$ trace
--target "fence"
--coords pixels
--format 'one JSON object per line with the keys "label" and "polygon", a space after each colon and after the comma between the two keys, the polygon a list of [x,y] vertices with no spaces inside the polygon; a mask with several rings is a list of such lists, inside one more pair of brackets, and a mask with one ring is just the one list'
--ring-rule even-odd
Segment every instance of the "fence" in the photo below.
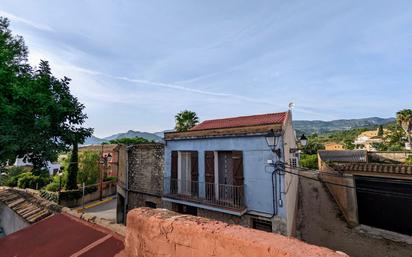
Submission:
{"label": "fence", "polygon": [[244,189],[243,185],[235,185],[211,183],[177,179],[165,178],[164,190],[164,194],[169,197],[195,202],[227,208],[240,209],[244,209]]}
{"label": "fence", "polygon": [[[75,190],[61,191],[60,194],[57,192],[53,192],[42,190],[40,195],[44,198],[50,201],[59,202],[60,199],[60,205],[68,207],[73,207],[80,206],[89,202],[97,200],[100,198],[100,192],[99,188],[100,184],[96,184],[92,185],[84,186],[84,198],[83,195],[83,187],[78,187],[80,188]],[[105,197],[116,194],[116,184],[111,181],[103,182],[102,193],[102,197]]]}

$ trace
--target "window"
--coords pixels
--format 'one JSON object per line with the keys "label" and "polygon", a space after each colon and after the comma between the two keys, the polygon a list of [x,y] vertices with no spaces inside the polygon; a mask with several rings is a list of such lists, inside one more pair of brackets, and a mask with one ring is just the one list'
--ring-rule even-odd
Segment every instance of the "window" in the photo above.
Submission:
{"label": "window", "polygon": [[178,169],[178,173],[179,187],[178,189],[180,194],[190,194],[191,192],[191,180],[192,182],[191,175],[191,152],[180,152],[180,156]]}
{"label": "window", "polygon": [[227,206],[235,207],[239,207],[243,205],[243,185],[244,181],[243,172],[243,155],[242,151],[205,151],[205,168],[206,200],[211,201],[217,201]]}
{"label": "window", "polygon": [[189,206],[190,205],[179,204],[173,203],[172,210],[173,208],[173,211],[183,214],[187,214],[195,216],[197,216],[197,207]]}
{"label": "window", "polygon": [[150,201],[146,201],[145,203],[145,207],[147,207],[155,209],[157,207],[156,203]]}
{"label": "window", "polygon": [[290,163],[293,168],[299,167],[298,166],[298,158],[294,157],[293,157],[290,159]]}
{"label": "window", "polygon": [[268,232],[272,232],[272,222],[269,220],[265,220],[254,218],[252,218],[252,227],[255,229],[264,231]]}
{"label": "window", "polygon": [[194,195],[192,196],[198,195],[198,152],[194,151],[172,151],[171,160],[171,186],[170,190],[172,194]]}

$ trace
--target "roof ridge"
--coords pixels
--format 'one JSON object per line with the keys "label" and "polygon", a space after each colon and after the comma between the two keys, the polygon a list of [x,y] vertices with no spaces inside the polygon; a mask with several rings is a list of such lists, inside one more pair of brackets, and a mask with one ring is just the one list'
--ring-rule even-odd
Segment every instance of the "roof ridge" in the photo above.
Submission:
{"label": "roof ridge", "polygon": [[211,121],[224,120],[231,119],[242,118],[246,118],[258,116],[273,115],[283,114],[287,114],[287,111],[283,111],[285,112],[281,112],[267,113],[263,114],[247,115],[241,116],[229,117],[223,118],[211,119],[205,120],[200,123],[198,124],[200,124],[206,121]]}

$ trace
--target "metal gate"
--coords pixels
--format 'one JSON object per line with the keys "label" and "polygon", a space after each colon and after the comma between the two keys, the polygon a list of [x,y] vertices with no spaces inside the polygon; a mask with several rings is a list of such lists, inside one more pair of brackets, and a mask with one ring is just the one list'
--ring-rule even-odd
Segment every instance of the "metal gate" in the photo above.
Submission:
{"label": "metal gate", "polygon": [[355,176],[359,223],[396,232],[409,235],[412,235],[412,181],[406,180],[377,177]]}

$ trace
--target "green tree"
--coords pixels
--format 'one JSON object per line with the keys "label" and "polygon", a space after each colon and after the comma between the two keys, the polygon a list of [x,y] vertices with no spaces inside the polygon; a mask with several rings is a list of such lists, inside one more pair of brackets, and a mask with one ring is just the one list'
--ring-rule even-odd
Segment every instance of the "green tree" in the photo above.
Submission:
{"label": "green tree", "polygon": [[311,169],[318,169],[318,158],[317,154],[301,154],[300,161],[299,163],[301,167],[303,167]]}
{"label": "green tree", "polygon": [[187,131],[196,125],[199,121],[199,119],[196,113],[192,111],[186,110],[183,111],[175,115],[176,124],[175,127],[176,131],[182,132]]}
{"label": "green tree", "polygon": [[98,152],[92,151],[86,151],[79,154],[79,166],[78,181],[79,183],[83,183],[83,182],[87,185],[96,184],[98,180],[99,176],[99,162],[100,156]]}
{"label": "green tree", "polygon": [[378,129],[377,137],[378,136],[379,137],[383,137],[384,135],[383,125],[380,125]]}
{"label": "green tree", "polygon": [[381,146],[381,149],[385,151],[399,151],[404,150],[404,145],[405,141],[404,136],[404,132],[402,128],[395,123],[391,123],[386,126],[386,128],[388,132],[384,137],[383,146]]}
{"label": "green tree", "polygon": [[315,141],[311,141],[309,138],[309,141],[307,145],[303,150],[304,154],[311,155],[316,155],[319,150],[324,150],[325,148],[324,144]]}
{"label": "green tree", "polygon": [[21,36],[13,36],[9,28],[8,19],[0,17],[0,126],[0,166],[4,166],[8,160],[13,160],[18,156],[27,154],[34,167],[33,174],[39,175],[41,169],[45,167],[47,161],[54,161],[60,151],[67,151],[74,142],[82,143],[86,137],[92,134],[93,129],[82,127],[87,117],[83,112],[84,106],[70,92],[69,88],[70,78],[57,79],[53,76],[48,61],[41,61],[37,70],[33,69],[27,62],[28,51]]}
{"label": "green tree", "polygon": [[412,165],[412,155],[409,155],[406,161],[407,166],[408,165]]}
{"label": "green tree", "polygon": [[109,141],[110,144],[123,144],[128,145],[139,144],[146,143],[150,143],[153,141],[150,141],[144,138],[140,137],[136,137],[132,138],[124,138],[112,140]]}
{"label": "green tree", "polygon": [[411,130],[412,132],[412,110],[410,109],[404,109],[398,112],[397,111],[396,117],[398,124],[401,126],[405,133],[407,137],[409,145],[412,145]]}
{"label": "green tree", "polygon": [[78,161],[78,146],[77,144],[73,144],[73,148],[71,154],[70,161],[67,172],[67,181],[65,186],[66,190],[71,190],[76,189],[78,188],[77,184],[78,166],[79,168]]}

